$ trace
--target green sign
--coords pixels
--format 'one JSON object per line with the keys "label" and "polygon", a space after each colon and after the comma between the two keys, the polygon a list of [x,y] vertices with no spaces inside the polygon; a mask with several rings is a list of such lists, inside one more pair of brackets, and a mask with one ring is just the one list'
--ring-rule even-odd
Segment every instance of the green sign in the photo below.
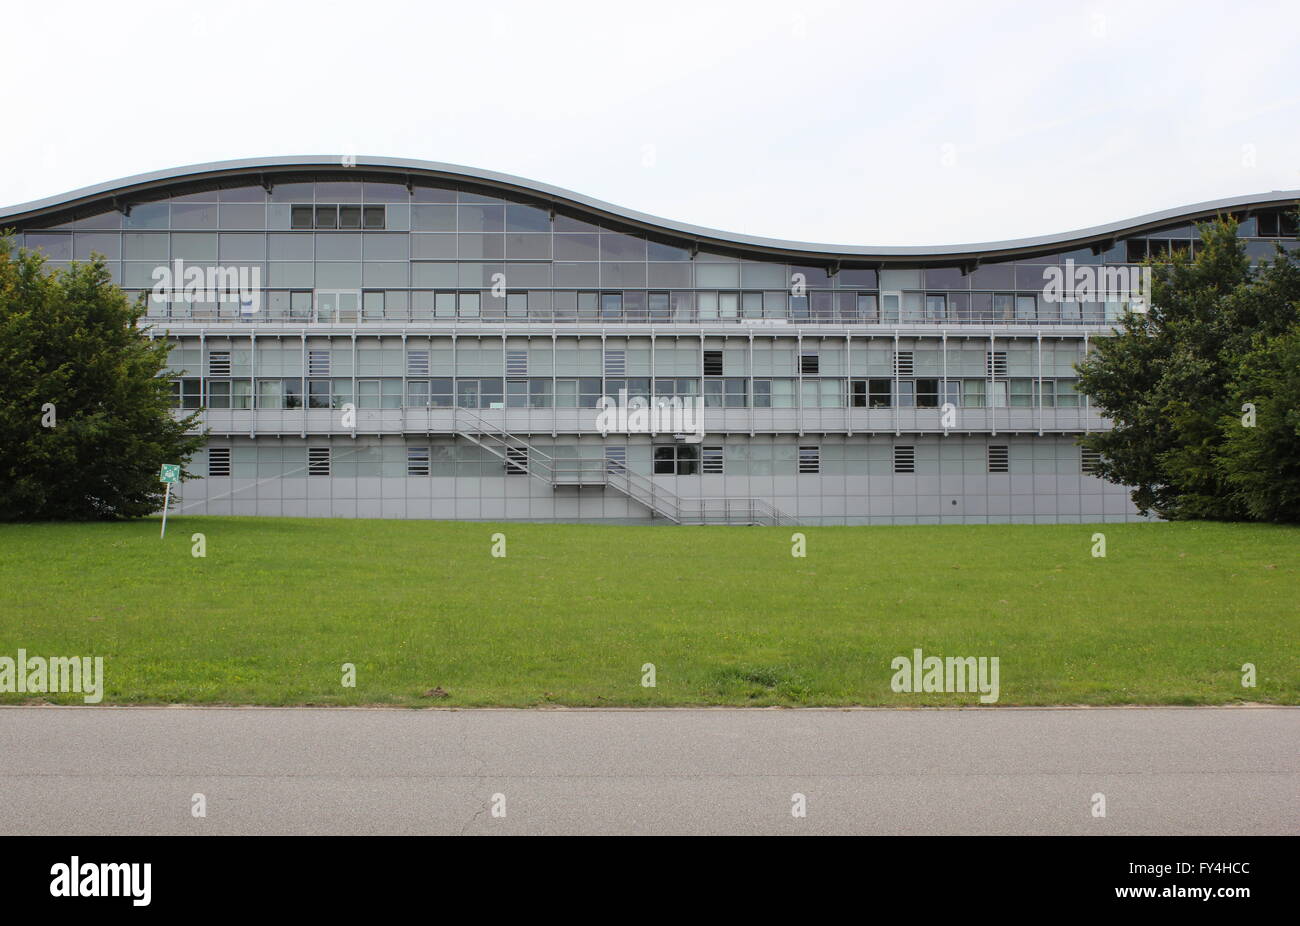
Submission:
{"label": "green sign", "polygon": [[163,464],[161,468],[160,477],[160,482],[170,484],[179,481],[180,469],[180,464]]}

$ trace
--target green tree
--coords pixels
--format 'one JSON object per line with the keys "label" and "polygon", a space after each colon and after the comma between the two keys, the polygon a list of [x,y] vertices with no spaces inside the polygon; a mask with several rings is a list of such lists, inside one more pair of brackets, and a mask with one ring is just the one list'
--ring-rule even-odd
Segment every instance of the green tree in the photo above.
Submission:
{"label": "green tree", "polygon": [[[1284,382],[1268,378],[1279,361],[1266,359],[1285,347],[1283,338],[1300,321],[1300,288],[1294,259],[1279,247],[1275,258],[1252,267],[1233,221],[1221,220],[1200,226],[1201,243],[1193,259],[1180,252],[1152,265],[1151,307],[1146,314],[1127,313],[1115,337],[1097,340],[1095,352],[1079,366],[1080,388],[1113,423],[1113,429],[1084,437],[1080,443],[1103,454],[1099,472],[1107,480],[1129,486],[1138,509],[1172,519],[1202,518],[1228,520],[1275,517],[1276,504],[1263,502],[1258,487],[1242,471],[1244,459],[1270,460],[1279,474],[1296,464],[1295,453],[1276,441],[1283,433],[1284,410],[1260,392]],[[1241,405],[1249,400],[1268,410],[1271,426],[1239,441],[1224,422],[1241,427]],[[1255,372],[1245,374],[1248,356]]]}
{"label": "green tree", "polygon": [[164,488],[157,479],[162,462],[185,462],[202,445],[205,435],[185,433],[197,424],[197,414],[177,421],[171,414],[170,382],[159,375],[167,369],[169,346],[164,339],[153,340],[137,325],[144,305],[133,306],[112,282],[102,259],[50,272],[39,254],[15,248],[11,237],[0,236],[0,520],[75,520],[136,518],[160,510]]}
{"label": "green tree", "polygon": [[1300,523],[1300,323],[1284,334],[1264,341],[1243,357],[1231,391],[1241,413],[1226,416],[1221,425],[1223,441],[1219,456],[1221,471],[1249,516],[1255,520]]}

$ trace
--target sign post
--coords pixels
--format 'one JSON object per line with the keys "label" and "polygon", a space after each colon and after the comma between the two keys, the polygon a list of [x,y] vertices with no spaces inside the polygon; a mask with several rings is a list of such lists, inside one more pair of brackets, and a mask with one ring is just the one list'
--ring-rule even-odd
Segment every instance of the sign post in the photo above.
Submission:
{"label": "sign post", "polygon": [[160,479],[166,486],[162,524],[160,538],[165,538],[166,522],[170,496],[171,485],[179,480],[180,464],[163,464],[161,468]]}

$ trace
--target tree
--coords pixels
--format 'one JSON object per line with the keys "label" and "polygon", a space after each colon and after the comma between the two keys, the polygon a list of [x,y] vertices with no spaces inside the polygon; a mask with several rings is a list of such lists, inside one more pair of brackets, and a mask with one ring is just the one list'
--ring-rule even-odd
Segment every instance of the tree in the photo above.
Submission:
{"label": "tree", "polygon": [[[1221,220],[1200,226],[1201,243],[1193,259],[1176,251],[1169,259],[1152,263],[1151,306],[1146,314],[1127,313],[1116,336],[1097,340],[1095,352],[1079,366],[1080,388],[1114,424],[1112,430],[1087,436],[1080,443],[1101,453],[1100,476],[1131,488],[1136,507],[1170,519],[1279,519],[1289,504],[1276,492],[1264,492],[1262,481],[1293,478],[1296,460],[1294,436],[1286,439],[1288,414],[1280,394],[1269,392],[1286,386],[1295,367],[1286,368],[1287,335],[1300,325],[1300,273],[1292,256],[1279,247],[1275,258],[1252,267],[1233,221]],[[1269,426],[1244,437],[1231,430],[1244,428],[1241,405],[1252,401]],[[1269,464],[1269,470],[1246,473],[1247,460]]]}
{"label": "tree", "polygon": [[170,382],[160,375],[167,369],[169,346],[164,339],[153,340],[136,325],[144,310],[143,303],[133,306],[112,282],[101,259],[49,272],[41,255],[14,247],[12,237],[0,236],[0,520],[59,520],[120,519],[144,516],[161,508],[164,488],[157,478],[162,462],[185,462],[202,444],[206,435],[185,433],[197,425],[197,414],[176,421],[171,412]]}
{"label": "tree", "polygon": [[1225,478],[1251,519],[1300,523],[1300,323],[1282,335],[1264,341],[1243,357],[1236,380],[1232,385],[1233,403],[1238,405],[1241,414],[1228,415],[1221,424],[1223,443],[1218,459]]}

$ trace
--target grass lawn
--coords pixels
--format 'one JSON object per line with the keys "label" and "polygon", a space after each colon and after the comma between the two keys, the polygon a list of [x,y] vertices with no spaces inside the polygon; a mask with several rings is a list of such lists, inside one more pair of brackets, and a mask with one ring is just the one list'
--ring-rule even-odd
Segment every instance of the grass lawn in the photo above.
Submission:
{"label": "grass lawn", "polygon": [[[1300,703],[1300,529],[1200,523],[1111,525],[806,528],[807,558],[791,557],[790,528],[691,528],[263,518],[175,517],[160,541],[157,523],[0,525],[0,656],[105,656],[106,703],[385,704],[418,706],[637,705],[921,705],[978,703],[976,694],[904,694],[891,691],[891,659],[922,647],[926,655],[1000,657],[1000,705]],[[81,703],[81,695],[5,693],[0,702]],[[490,536],[505,532],[508,556],[492,558]],[[191,557],[193,532],[206,534],[207,558]],[[1092,557],[1092,534],[1105,532],[1108,556]],[[1241,666],[1257,666],[1257,688],[1242,688]],[[657,688],[641,686],[644,663],[655,665]],[[356,665],[356,687],[341,685],[343,663]],[[449,697],[425,696],[439,686]]]}

